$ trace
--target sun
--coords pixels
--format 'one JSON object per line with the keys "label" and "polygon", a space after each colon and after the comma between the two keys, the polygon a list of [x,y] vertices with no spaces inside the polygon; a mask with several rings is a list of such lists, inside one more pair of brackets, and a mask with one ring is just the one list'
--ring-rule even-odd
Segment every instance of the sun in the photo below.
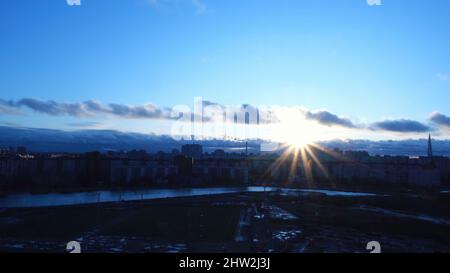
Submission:
{"label": "sun", "polygon": [[310,144],[314,143],[318,139],[314,132],[316,132],[313,124],[305,119],[298,111],[289,110],[281,111],[276,115],[279,119],[279,123],[276,128],[274,132],[274,138],[278,141],[285,144],[290,147],[295,149],[299,149],[304,148]]}
{"label": "sun", "polygon": [[296,126],[290,125],[279,131],[283,134],[282,135],[281,141],[288,146],[296,150],[305,148],[309,145],[313,144],[315,141],[314,135],[310,131],[306,130],[300,126]]}
{"label": "sun", "polygon": [[[287,136],[285,142],[285,143],[291,147],[296,149],[300,149],[304,148],[309,145],[313,143],[313,141],[311,138],[300,135],[294,134],[291,136]],[[290,133],[292,132],[287,132]]]}

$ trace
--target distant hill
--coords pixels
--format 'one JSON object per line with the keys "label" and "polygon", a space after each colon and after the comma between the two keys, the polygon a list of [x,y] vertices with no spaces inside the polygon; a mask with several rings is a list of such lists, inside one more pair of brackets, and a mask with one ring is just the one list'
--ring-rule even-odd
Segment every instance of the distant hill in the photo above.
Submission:
{"label": "distant hill", "polygon": [[[89,130],[67,131],[58,130],[0,126],[0,147],[19,146],[23,146],[27,147],[29,151],[38,152],[76,152],[99,151],[103,152],[113,150],[117,151],[122,150],[126,151],[135,149],[140,150],[145,150],[151,153],[155,153],[159,151],[171,152],[174,149],[180,149],[182,144],[192,143],[191,140],[178,141],[168,136],[150,134],[130,133],[111,130]],[[245,151],[245,142],[239,141],[209,140],[200,142],[204,147],[204,151],[211,152],[217,149],[223,149],[229,152],[235,152],[240,153]],[[259,144],[256,142],[249,142],[249,153],[259,151]]]}
{"label": "distant hill", "polygon": [[[76,152],[99,151],[103,152],[111,150],[126,150],[141,149],[153,153],[160,151],[170,152],[174,149],[180,149],[182,144],[193,142],[189,140],[179,141],[175,140],[169,136],[149,134],[133,133],[123,132],[111,130],[89,130],[67,131],[48,129],[0,126],[0,147],[19,146],[26,146],[30,151],[39,152]],[[426,155],[427,147],[427,139],[418,139],[420,140],[384,141],[356,140],[336,140],[319,143],[330,149],[338,148],[342,150],[364,150],[373,155],[400,155],[419,156]],[[196,142],[202,144],[206,152],[211,152],[217,149],[223,149],[228,152],[232,152],[241,153],[245,151],[245,142],[241,141],[223,140],[205,140]],[[439,155],[450,156],[450,140],[433,140],[433,148],[435,155]],[[254,153],[259,151],[262,141],[258,140],[251,140],[249,143],[249,153]]]}
{"label": "distant hill", "polygon": [[[345,140],[347,141],[338,140],[323,142],[322,145],[331,149],[336,147],[342,150],[362,150],[367,151],[372,155],[393,155],[416,156],[427,156],[427,139],[412,139],[410,140],[405,140],[397,141],[389,140],[381,141],[359,140]],[[433,155],[450,156],[450,140],[433,140],[432,144],[433,146]]]}

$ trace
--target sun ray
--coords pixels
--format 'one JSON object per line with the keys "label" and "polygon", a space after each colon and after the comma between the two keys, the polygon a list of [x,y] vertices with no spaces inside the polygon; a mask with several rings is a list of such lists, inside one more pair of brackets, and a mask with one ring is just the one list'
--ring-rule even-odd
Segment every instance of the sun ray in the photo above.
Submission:
{"label": "sun ray", "polygon": [[265,174],[266,175],[271,175],[273,171],[280,168],[284,162],[286,162],[293,148],[291,146],[283,144],[282,147],[283,148],[285,149],[281,155],[275,160],[275,162],[270,165]]}
{"label": "sun ray", "polygon": [[325,176],[328,180],[330,176],[328,171],[323,165],[311,149],[307,146],[305,146],[305,148],[308,153],[319,168]]}
{"label": "sun ray", "polygon": [[292,160],[291,165],[289,176],[291,177],[295,177],[297,174],[297,167],[299,151],[302,148],[295,148]]}
{"label": "sun ray", "polygon": [[344,161],[350,161],[350,159],[341,154],[331,150],[325,148],[318,144],[314,143],[310,143],[310,145],[314,148],[318,149],[323,152],[337,159]]}
{"label": "sun ray", "polygon": [[309,187],[313,186],[314,182],[314,181],[310,164],[309,160],[307,156],[306,151],[303,147],[299,150],[301,151],[301,155],[303,168],[304,171],[307,184]]}

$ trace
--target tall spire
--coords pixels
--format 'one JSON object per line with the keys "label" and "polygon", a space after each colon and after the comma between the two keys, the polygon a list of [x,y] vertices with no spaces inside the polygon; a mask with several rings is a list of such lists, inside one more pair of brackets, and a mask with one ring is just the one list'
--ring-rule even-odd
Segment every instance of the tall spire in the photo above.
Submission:
{"label": "tall spire", "polygon": [[431,134],[429,134],[428,143],[428,157],[432,157],[433,156],[432,147],[431,138]]}

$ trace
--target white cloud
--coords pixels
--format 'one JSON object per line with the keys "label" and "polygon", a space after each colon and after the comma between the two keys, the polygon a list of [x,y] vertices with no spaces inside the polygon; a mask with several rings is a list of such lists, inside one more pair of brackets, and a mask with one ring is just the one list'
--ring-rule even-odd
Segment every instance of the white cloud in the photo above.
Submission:
{"label": "white cloud", "polygon": [[382,1],[380,0],[366,0],[367,4],[370,6],[380,6],[382,3]]}

